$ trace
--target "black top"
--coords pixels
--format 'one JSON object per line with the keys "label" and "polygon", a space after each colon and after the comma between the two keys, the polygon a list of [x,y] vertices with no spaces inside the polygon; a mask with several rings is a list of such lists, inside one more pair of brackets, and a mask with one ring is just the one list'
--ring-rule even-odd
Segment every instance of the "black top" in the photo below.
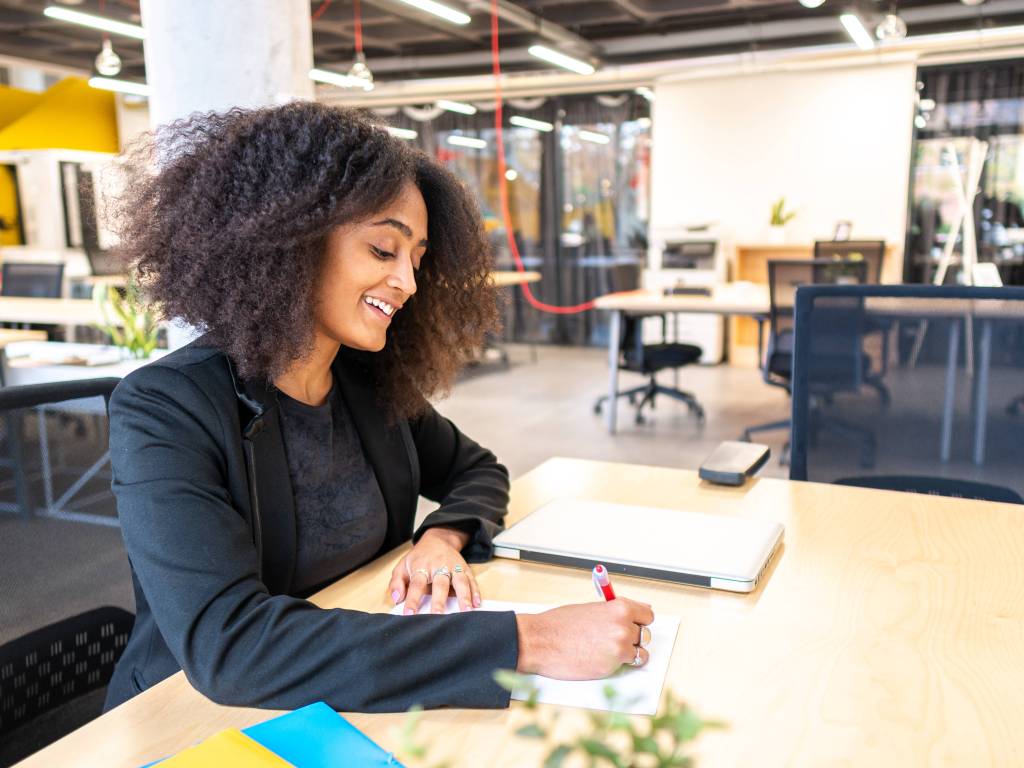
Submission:
{"label": "black top", "polygon": [[[225,354],[203,338],[125,376],[110,399],[110,454],[120,523],[131,565],[136,599],[136,624],[107,689],[108,710],[181,669],[196,690],[222,705],[294,709],[321,699],[339,711],[403,711],[412,706],[505,707],[510,696],[491,679],[495,668],[515,668],[518,657],[517,626],[513,613],[476,611],[447,615],[390,616],[384,581],[373,614],[344,607],[324,610],[298,596],[292,585],[296,568],[296,517],[277,394],[262,383],[239,378]],[[390,420],[378,401],[372,367],[360,353],[342,349],[334,363],[333,375],[385,501],[387,526],[378,556],[435,526],[458,527],[471,537],[462,554],[471,563],[489,558],[508,505],[508,470],[428,405],[413,419]],[[419,494],[441,504],[413,531]]]}
{"label": "black top", "polygon": [[312,406],[278,392],[282,418],[283,435],[295,503],[296,535],[296,560],[291,589],[298,594],[316,591],[316,587],[337,579],[372,559],[383,543],[386,530],[386,509],[378,482],[367,460],[343,399],[335,385],[323,405]]}

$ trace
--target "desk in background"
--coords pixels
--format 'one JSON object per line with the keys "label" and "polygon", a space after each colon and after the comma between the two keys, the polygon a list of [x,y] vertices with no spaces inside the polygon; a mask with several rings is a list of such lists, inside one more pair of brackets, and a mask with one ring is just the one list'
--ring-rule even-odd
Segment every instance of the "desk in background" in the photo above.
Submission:
{"label": "desk in background", "polygon": [[715,286],[710,296],[694,295],[673,295],[667,296],[651,291],[634,291],[600,296],[595,301],[595,307],[612,312],[608,333],[609,345],[609,380],[607,422],[609,435],[615,433],[617,416],[618,364],[620,349],[621,317],[623,313],[660,315],[678,313],[719,314],[725,316],[735,316],[763,318],[769,314],[770,306],[767,287],[749,284],[727,284]]}
{"label": "desk in background", "polygon": [[[785,547],[754,594],[742,595],[616,576],[616,591],[682,617],[667,684],[705,716],[727,720],[729,729],[700,737],[698,768],[848,765],[882,767],[932,764],[998,766],[1018,764],[1024,748],[1020,718],[1024,673],[1020,652],[1024,637],[1024,531],[1018,506],[763,478],[736,489],[707,485],[691,471],[554,458],[512,483],[510,522],[561,496],[780,520],[786,527]],[[220,706],[202,697],[180,672],[22,763],[22,767],[141,765],[176,752],[225,728],[242,728],[273,716],[271,711]],[[536,742],[513,735],[523,722],[515,702],[511,711],[440,710],[423,713],[421,733],[459,758],[455,765],[507,768],[541,765]],[[473,566],[485,598],[561,603],[595,600],[588,572],[554,566],[499,560]],[[408,549],[406,544],[312,597],[319,606],[386,611],[385,588],[391,570]],[[404,715],[345,714],[381,746],[394,748]]]}

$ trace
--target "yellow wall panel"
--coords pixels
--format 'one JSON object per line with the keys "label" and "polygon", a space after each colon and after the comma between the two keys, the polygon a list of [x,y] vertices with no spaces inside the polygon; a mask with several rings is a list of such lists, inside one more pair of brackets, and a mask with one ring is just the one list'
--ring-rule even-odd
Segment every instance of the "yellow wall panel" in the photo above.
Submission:
{"label": "yellow wall panel", "polygon": [[41,102],[43,95],[7,86],[0,85],[0,128],[5,127],[28,112]]}
{"label": "yellow wall panel", "polygon": [[86,81],[78,78],[67,78],[53,86],[41,97],[37,105],[0,130],[0,149],[69,149],[115,153],[119,150],[114,97],[113,93],[91,88]]}

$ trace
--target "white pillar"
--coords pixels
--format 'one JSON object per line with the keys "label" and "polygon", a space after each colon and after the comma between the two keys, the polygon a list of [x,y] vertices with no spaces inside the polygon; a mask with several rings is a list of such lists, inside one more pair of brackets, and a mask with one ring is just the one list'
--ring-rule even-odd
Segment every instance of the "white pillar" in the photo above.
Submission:
{"label": "white pillar", "polygon": [[41,69],[26,67],[19,65],[14,65],[9,68],[9,83],[13,87],[32,92],[42,93],[47,89],[45,72]]}
{"label": "white pillar", "polygon": [[[313,99],[314,89],[308,74],[313,62],[309,0],[141,0],[141,13],[146,35],[144,46],[147,83],[150,87],[149,118],[151,128],[197,112],[223,111],[233,107],[256,107],[284,103],[296,99]],[[177,321],[167,325],[168,345],[172,350],[192,340],[197,331]]]}
{"label": "white pillar", "polygon": [[144,45],[147,82],[152,92],[149,100],[150,123],[153,127],[198,111],[222,111],[234,106],[253,107],[283,103],[295,99],[313,99],[313,86],[307,75],[313,63],[311,34],[310,3],[306,0],[141,0],[142,19],[147,35]]}

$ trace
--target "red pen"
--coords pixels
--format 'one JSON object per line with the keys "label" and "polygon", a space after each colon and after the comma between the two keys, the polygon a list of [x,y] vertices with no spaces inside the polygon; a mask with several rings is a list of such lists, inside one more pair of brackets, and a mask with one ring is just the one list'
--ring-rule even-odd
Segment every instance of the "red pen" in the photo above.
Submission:
{"label": "red pen", "polygon": [[610,580],[610,575],[607,570],[602,564],[598,563],[593,569],[592,578],[594,585],[599,597],[603,597],[607,601],[614,600],[616,596]]}

